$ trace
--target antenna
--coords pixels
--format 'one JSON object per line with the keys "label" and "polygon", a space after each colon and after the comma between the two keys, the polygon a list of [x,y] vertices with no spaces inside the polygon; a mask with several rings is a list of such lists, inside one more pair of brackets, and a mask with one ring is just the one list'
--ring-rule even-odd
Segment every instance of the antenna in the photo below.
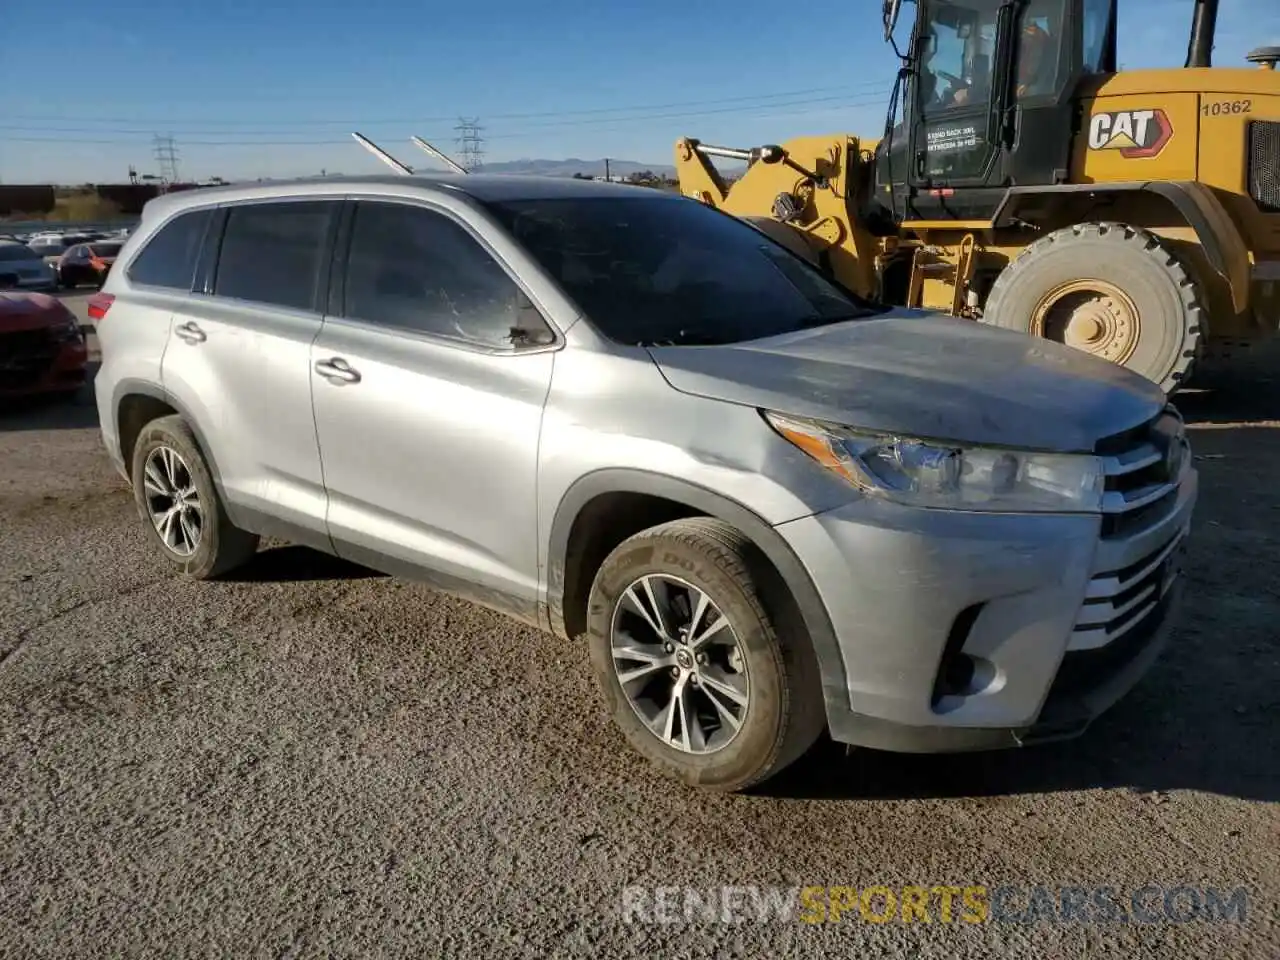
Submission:
{"label": "antenna", "polygon": [[469,171],[461,165],[422,138],[415,135],[411,139],[412,143],[447,166],[454,172],[460,174],[467,174]]}
{"label": "antenna", "polygon": [[353,138],[362,146],[380,160],[399,173],[405,175],[414,175],[414,169],[402,163],[358,132],[352,132]]}

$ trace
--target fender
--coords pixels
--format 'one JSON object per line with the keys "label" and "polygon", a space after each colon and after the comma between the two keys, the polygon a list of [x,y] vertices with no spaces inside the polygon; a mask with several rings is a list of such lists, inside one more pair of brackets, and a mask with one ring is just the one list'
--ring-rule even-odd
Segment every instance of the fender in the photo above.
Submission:
{"label": "fender", "polygon": [[796,601],[818,662],[829,721],[848,713],[849,704],[845,665],[829,616],[806,569],[780,534],[749,508],[720,494],[684,480],[633,469],[613,468],[592,472],[574,482],[561,499],[552,521],[548,554],[547,601],[551,630],[565,636],[564,597],[566,564],[570,533],[578,513],[595,497],[611,493],[635,493],[659,497],[682,504],[705,515],[727,522],[747,536],[770,560]]}
{"label": "fender", "polygon": [[1250,259],[1244,240],[1225,208],[1209,187],[1193,181],[1119,181],[1121,182],[1014,187],[1007,190],[992,219],[992,227],[1011,227],[1022,197],[1064,193],[1095,194],[1146,192],[1156,194],[1170,202],[1194,231],[1211,266],[1229,287],[1234,309],[1242,314],[1248,306],[1250,287]]}
{"label": "fender", "polygon": [[[121,403],[127,395],[142,395],[161,402],[174,409],[183,419],[195,435],[219,495],[224,504],[228,503],[223,487],[222,479],[215,455],[197,421],[179,400],[159,386],[142,380],[126,378],[116,384],[111,400],[111,413],[117,442],[121,442],[119,416]],[[126,469],[131,465],[132,451],[119,450]],[[228,514],[232,513],[229,505]]]}

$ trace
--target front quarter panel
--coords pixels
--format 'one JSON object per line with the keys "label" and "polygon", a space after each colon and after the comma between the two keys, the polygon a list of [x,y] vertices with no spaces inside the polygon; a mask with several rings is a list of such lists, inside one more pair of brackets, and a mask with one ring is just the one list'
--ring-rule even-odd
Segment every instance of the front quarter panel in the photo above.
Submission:
{"label": "front quarter panel", "polygon": [[649,492],[627,489],[624,478],[627,472],[671,479],[683,486],[713,493],[718,499],[742,507],[765,524],[773,525],[829,509],[855,498],[855,490],[825,471],[771,430],[755,407],[691,396],[672,389],[643,348],[611,347],[596,341],[588,347],[581,341],[591,333],[574,329],[565,350],[558,353],[544,418],[539,457],[539,583],[554,610],[564,589],[564,553],[555,547],[583,504],[571,493],[578,484],[592,483],[593,492],[604,492],[590,477],[611,470],[622,487],[608,492]]}

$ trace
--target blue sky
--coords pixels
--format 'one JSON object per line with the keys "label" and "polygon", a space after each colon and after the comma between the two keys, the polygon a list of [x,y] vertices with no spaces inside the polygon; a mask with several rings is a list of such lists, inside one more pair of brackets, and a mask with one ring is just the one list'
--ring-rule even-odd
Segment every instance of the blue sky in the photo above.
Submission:
{"label": "blue sky", "polygon": [[[4,28],[9,38],[32,38],[0,47],[0,180],[7,183],[123,180],[131,163],[142,172],[155,172],[152,136],[170,134],[176,139],[183,177],[291,176],[326,171],[356,173],[383,169],[347,136],[357,128],[412,164],[430,164],[406,139],[416,133],[451,152],[457,116],[481,118],[487,160],[608,156],[668,164],[673,141],[685,133],[712,142],[746,145],[838,130],[877,136],[896,61],[879,38],[879,0],[818,4],[757,0],[647,0],[643,3],[489,0],[485,3],[323,0],[115,0],[84,15],[38,3],[5,3]],[[1182,65],[1191,13],[1191,0],[1121,0],[1121,63],[1129,68]],[[1248,49],[1280,41],[1280,0],[1222,0],[1215,64],[1241,64]]]}

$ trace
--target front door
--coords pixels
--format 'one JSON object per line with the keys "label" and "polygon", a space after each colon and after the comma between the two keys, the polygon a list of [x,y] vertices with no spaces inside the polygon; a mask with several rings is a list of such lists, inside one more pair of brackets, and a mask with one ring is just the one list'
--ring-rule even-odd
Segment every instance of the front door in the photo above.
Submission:
{"label": "front door", "polygon": [[468,226],[443,210],[400,202],[363,200],[355,204],[348,255],[331,311],[311,352],[314,407],[329,503],[328,527],[339,554],[374,567],[414,575],[526,619],[535,620],[538,599],[536,490],[538,441],[554,356],[549,347],[513,344],[512,329],[532,322],[519,287]]}

